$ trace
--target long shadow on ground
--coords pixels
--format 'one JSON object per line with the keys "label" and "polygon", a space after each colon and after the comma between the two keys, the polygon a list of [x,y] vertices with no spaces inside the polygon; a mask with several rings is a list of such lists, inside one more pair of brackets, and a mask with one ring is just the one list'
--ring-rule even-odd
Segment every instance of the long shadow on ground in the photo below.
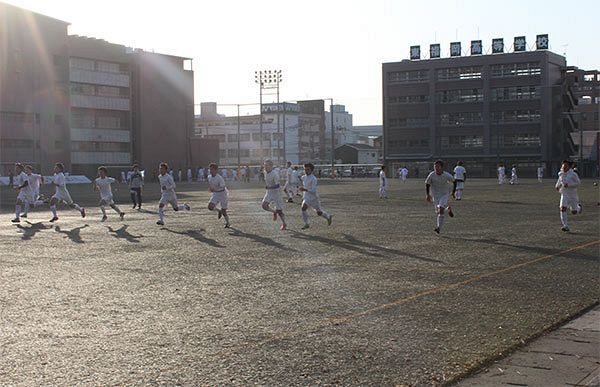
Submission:
{"label": "long shadow on ground", "polygon": [[241,231],[241,230],[231,227],[230,229],[231,231],[229,235],[235,237],[239,237],[249,239],[255,242],[263,244],[269,246],[275,247],[285,251],[293,252],[297,252],[297,250],[288,247],[280,243],[273,240],[273,239],[250,233]]}
{"label": "long shadow on ground", "polygon": [[223,248],[227,247],[218,242],[217,240],[209,238],[204,235],[205,229],[194,230],[178,231],[172,230],[164,227],[160,229],[174,234],[186,236],[208,245],[212,247]]}
{"label": "long shadow on ground", "polygon": [[128,225],[124,225],[117,229],[116,230],[109,226],[107,226],[108,231],[110,232],[113,237],[120,239],[124,239],[128,242],[133,243],[140,243],[139,239],[143,237],[143,235],[134,235],[127,231]]}
{"label": "long shadow on ground", "polygon": [[38,233],[43,230],[52,228],[52,226],[45,226],[42,222],[34,223],[30,223],[29,221],[25,222],[31,226],[27,227],[20,224],[16,224],[16,227],[21,231],[17,231],[22,233],[21,240],[30,240]]}
{"label": "long shadow on ground", "polygon": [[82,244],[80,243],[85,243],[81,237],[80,233],[82,229],[89,227],[89,226],[90,225],[86,224],[85,225],[69,230],[61,230],[60,226],[55,226],[55,231],[59,233],[67,236],[72,242]]}

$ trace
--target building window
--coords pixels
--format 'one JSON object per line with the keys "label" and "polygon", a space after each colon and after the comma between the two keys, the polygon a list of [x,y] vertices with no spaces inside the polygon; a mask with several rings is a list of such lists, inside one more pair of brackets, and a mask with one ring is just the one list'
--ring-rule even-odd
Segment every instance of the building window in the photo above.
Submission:
{"label": "building window", "polygon": [[225,159],[227,156],[226,151],[228,150],[224,149],[220,149],[219,151],[219,155],[220,159]]}
{"label": "building window", "polygon": [[63,115],[55,115],[54,117],[54,121],[55,125],[63,125],[65,124],[65,120]]}
{"label": "building window", "polygon": [[483,102],[483,93],[481,89],[476,88],[474,89],[469,89],[447,90],[437,92],[438,100],[439,103],[460,103],[479,102]]}
{"label": "building window", "polygon": [[17,149],[15,148],[24,149],[28,149],[33,147],[33,140],[21,139],[16,139],[2,138],[0,141],[0,146],[5,149]]}
{"label": "building window", "polygon": [[418,82],[422,82],[427,81],[429,77],[428,74],[428,70],[415,70],[413,71],[406,71],[392,72],[388,73],[388,82],[393,83],[401,83]]}
{"label": "building window", "polygon": [[440,138],[440,144],[442,149],[457,149],[478,148],[483,147],[483,137],[475,135],[473,136],[444,136]]}
{"label": "building window", "polygon": [[540,99],[540,86],[520,86],[518,87],[494,88],[491,90],[492,94],[492,101],[496,102],[503,101],[526,100]]}
{"label": "building window", "polygon": [[491,76],[494,78],[508,77],[541,75],[541,70],[539,62],[531,62],[527,63],[515,63],[511,64],[491,65]]}
{"label": "building window", "polygon": [[491,116],[492,122],[499,123],[524,122],[540,122],[540,110],[509,110],[507,111],[495,111],[491,112]]}
{"label": "building window", "polygon": [[129,143],[115,142],[105,142],[83,141],[75,141],[71,143],[71,151],[90,152],[129,152]]}
{"label": "building window", "polygon": [[439,69],[437,73],[438,80],[457,80],[476,79],[480,79],[482,76],[482,66],[470,66],[468,67],[459,67]]}
{"label": "building window", "polygon": [[470,124],[478,124],[482,122],[482,112],[459,112],[457,113],[444,113],[439,115],[439,121],[441,126],[450,126]]}
{"label": "building window", "polygon": [[500,142],[499,143],[500,147],[541,147],[541,142],[539,134],[514,134],[510,135],[500,135],[499,138],[493,137],[492,140],[492,144],[496,145],[496,141]]}
{"label": "building window", "polygon": [[[260,142],[260,133],[252,133],[252,141],[259,142]],[[270,141],[270,133],[267,133],[263,132],[263,141]]]}
{"label": "building window", "polygon": [[101,72],[120,73],[120,65],[117,63],[107,62],[101,61],[97,61],[96,64],[96,70]]}
{"label": "building window", "polygon": [[394,118],[388,119],[388,126],[391,128],[398,128],[419,127],[425,127],[429,125],[429,117],[409,117],[407,118]]}
{"label": "building window", "polygon": [[389,103],[396,104],[408,104],[423,103],[427,103],[428,101],[428,95],[411,95],[409,96],[401,96],[389,97],[388,99]]}
{"label": "building window", "polygon": [[[211,135],[206,135],[205,138],[210,139],[215,139],[219,140],[220,143],[222,143],[226,142],[226,135],[224,134],[213,134]],[[223,157],[225,157],[224,155]]]}

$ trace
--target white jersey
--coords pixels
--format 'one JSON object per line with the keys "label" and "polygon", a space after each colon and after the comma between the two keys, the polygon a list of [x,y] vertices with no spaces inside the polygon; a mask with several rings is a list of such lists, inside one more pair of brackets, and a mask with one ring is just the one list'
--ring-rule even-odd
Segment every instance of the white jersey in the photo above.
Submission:
{"label": "white jersey", "polygon": [[537,170],[537,176],[539,177],[543,177],[543,169],[542,167],[538,167]]}
{"label": "white jersey", "polygon": [[319,211],[321,208],[320,199],[317,193],[317,177],[313,174],[308,175],[304,175],[302,178],[303,187],[307,190],[303,192],[303,204],[309,205],[315,209]]}
{"label": "white jersey", "polygon": [[454,169],[454,176],[455,180],[457,180],[464,181],[466,172],[466,170],[464,167],[460,166],[456,166]]}
{"label": "white jersey", "polygon": [[293,168],[289,167],[286,171],[286,183],[292,183],[293,176],[293,172],[294,172]]}
{"label": "white jersey", "polygon": [[20,187],[27,182],[27,185],[19,190],[18,198],[31,201],[33,192],[31,184],[29,177],[25,172],[21,172],[19,175],[15,176],[13,182],[15,187]]}
{"label": "white jersey", "polygon": [[161,191],[163,194],[168,193],[175,193],[175,188],[176,186],[174,180],[172,176],[168,174],[164,174],[166,175],[159,175],[159,180],[161,188]]}
{"label": "white jersey", "polygon": [[35,199],[39,196],[39,193],[42,180],[42,176],[39,174],[34,174],[32,173],[29,177],[29,185],[31,186],[31,190]]}
{"label": "white jersey", "polygon": [[512,177],[517,177],[517,172],[516,168],[513,167],[511,170],[511,173]]}
{"label": "white jersey", "polygon": [[383,170],[379,172],[380,183],[380,187],[385,187],[386,185],[386,176],[384,171]]}
{"label": "white jersey", "polygon": [[68,192],[66,186],[66,179],[63,173],[59,172],[60,173],[55,173],[54,176],[53,182],[55,186],[55,194],[68,194]]}
{"label": "white jersey", "polygon": [[111,185],[117,181],[111,177],[107,177],[103,178],[99,177],[95,180],[95,184],[98,188],[100,193],[101,200],[108,201],[108,202],[112,201],[113,195]]}
{"label": "white jersey", "polygon": [[209,187],[211,190],[211,192],[224,192],[226,188],[225,181],[221,175],[217,174],[213,177],[210,173],[208,176],[208,181]]}
{"label": "white jersey", "polygon": [[[572,196],[577,195],[577,188],[580,184],[580,179],[576,172],[570,169],[566,172],[559,172],[558,179],[556,183],[556,187],[562,195],[568,196]],[[567,187],[564,186],[566,183]]]}
{"label": "white jersey", "polygon": [[449,173],[445,171],[438,175],[434,170],[426,177],[425,183],[430,185],[431,193],[434,199],[443,197],[449,194],[450,183],[454,183],[454,177]]}
{"label": "white jersey", "polygon": [[498,171],[499,176],[505,176],[505,169],[504,167],[500,167],[499,166]]}
{"label": "white jersey", "polygon": [[296,185],[298,184],[299,178],[299,174],[297,170],[293,170],[292,175],[291,184]]}
{"label": "white jersey", "polygon": [[264,172],[265,182],[267,190],[268,189],[279,189],[280,185],[280,177],[278,171],[274,169],[270,171],[272,172]]}

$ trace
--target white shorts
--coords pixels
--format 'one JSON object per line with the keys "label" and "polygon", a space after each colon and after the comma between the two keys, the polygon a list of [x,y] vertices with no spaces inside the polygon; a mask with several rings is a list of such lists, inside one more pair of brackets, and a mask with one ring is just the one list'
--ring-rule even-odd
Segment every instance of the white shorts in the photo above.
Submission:
{"label": "white shorts", "polygon": [[283,199],[282,197],[279,189],[267,189],[265,195],[263,199],[263,203],[274,203],[277,210],[283,210]]}
{"label": "white shorts", "polygon": [[28,194],[22,190],[18,192],[17,199],[24,203],[32,203],[35,201],[33,196],[30,194]]}
{"label": "white shorts", "polygon": [[159,204],[166,205],[166,204],[170,204],[175,207],[176,205],[177,207],[177,198],[175,192],[163,192],[159,201]]}
{"label": "white shorts", "polygon": [[228,195],[226,191],[221,191],[223,192],[214,192],[212,193],[210,198],[209,203],[216,205],[220,203],[222,209],[227,209],[228,207]]}
{"label": "white shorts", "polygon": [[101,197],[101,198],[99,202],[99,206],[107,206],[114,205],[114,202],[112,194],[111,196],[109,196]]}
{"label": "white shorts", "polygon": [[437,211],[437,208],[447,208],[448,206],[448,194],[447,194],[440,197],[433,197],[433,202]]}
{"label": "white shorts", "polygon": [[73,204],[73,201],[68,191],[64,190],[65,191],[57,191],[52,197],[52,199],[56,199],[65,203],[69,205]]}
{"label": "white shorts", "polygon": [[461,189],[459,190],[464,190],[464,184],[466,183],[457,181],[456,184],[456,188],[457,190]]}
{"label": "white shorts", "polygon": [[312,195],[310,196],[305,193],[303,196],[302,206],[306,205],[305,204],[313,208],[318,211],[321,211],[321,206],[320,199],[318,195]]}
{"label": "white shorts", "polygon": [[560,207],[564,207],[572,209],[577,209],[577,208],[579,204],[579,199],[577,194],[570,194],[564,195],[566,194],[561,194],[560,203]]}

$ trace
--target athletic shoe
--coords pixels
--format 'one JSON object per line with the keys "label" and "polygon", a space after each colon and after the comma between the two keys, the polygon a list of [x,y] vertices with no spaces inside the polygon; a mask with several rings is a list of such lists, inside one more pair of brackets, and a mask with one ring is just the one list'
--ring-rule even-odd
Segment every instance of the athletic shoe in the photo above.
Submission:
{"label": "athletic shoe", "polygon": [[12,219],[11,222],[14,223],[20,223],[20,219],[18,218],[14,218],[16,219]]}
{"label": "athletic shoe", "polygon": [[310,228],[310,225],[308,224],[306,224],[300,229],[305,230]]}
{"label": "athletic shoe", "polygon": [[224,227],[225,228],[230,228],[230,224],[228,223],[226,223]]}
{"label": "athletic shoe", "polygon": [[577,214],[581,214],[582,212],[582,205],[580,204],[578,204],[578,209]]}
{"label": "athletic shoe", "polygon": [[438,234],[440,234],[440,229],[441,228],[437,227],[434,229],[434,233],[435,232]]}
{"label": "athletic shoe", "polygon": [[122,212],[119,214],[120,216],[121,221],[125,220],[124,219],[125,214],[126,213]]}
{"label": "athletic shoe", "polygon": [[571,230],[567,227],[563,227],[560,229],[564,232],[568,232]]}
{"label": "athletic shoe", "polygon": [[81,214],[82,218],[85,218],[86,214],[85,213],[85,208],[81,208]]}
{"label": "athletic shoe", "polygon": [[163,226],[164,224],[164,222],[160,220],[155,223],[158,225]]}
{"label": "athletic shoe", "polygon": [[222,210],[218,210],[218,219],[221,219],[222,215]]}
{"label": "athletic shoe", "polygon": [[191,209],[191,207],[186,203],[184,203],[184,208],[188,211],[192,210]]}
{"label": "athletic shoe", "polygon": [[329,227],[332,223],[332,219],[333,215],[329,215],[328,219],[327,217],[327,223]]}
{"label": "athletic shoe", "polygon": [[51,222],[52,222],[52,223],[58,220],[59,218],[55,216],[53,218],[48,221]]}
{"label": "athletic shoe", "polygon": [[286,230],[287,228],[287,224],[283,224],[280,226],[280,230]]}
{"label": "athletic shoe", "polygon": [[277,212],[273,212],[273,221],[277,221]]}
{"label": "athletic shoe", "polygon": [[136,209],[137,205],[135,203],[132,208],[135,209]]}
{"label": "athletic shoe", "polygon": [[138,207],[138,210],[141,210],[142,209],[140,204]]}
{"label": "athletic shoe", "polygon": [[449,206],[448,210],[448,214],[450,217],[454,217],[454,214],[451,208]]}
{"label": "athletic shoe", "polygon": [[101,222],[104,222],[109,218],[105,215],[104,215],[101,220]]}

